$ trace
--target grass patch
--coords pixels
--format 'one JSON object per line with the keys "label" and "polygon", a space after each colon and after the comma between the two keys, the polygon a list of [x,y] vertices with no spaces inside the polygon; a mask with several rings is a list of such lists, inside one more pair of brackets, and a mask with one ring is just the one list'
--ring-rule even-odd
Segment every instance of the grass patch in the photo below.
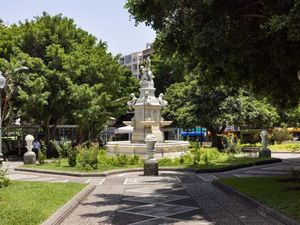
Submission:
{"label": "grass patch", "polygon": [[0,189],[0,224],[19,225],[37,225],[42,223],[60,207],[63,205],[82,189],[85,185],[84,184],[70,183],[54,183],[22,181],[13,181],[12,184],[7,187]]}
{"label": "grass patch", "polygon": [[221,182],[234,188],[240,191],[270,207],[275,209],[284,214],[300,222],[300,181],[294,181],[288,177],[247,177],[245,178],[232,178],[220,179]]}
{"label": "grass patch", "polygon": [[269,146],[270,150],[275,152],[278,151],[295,152],[300,152],[300,143],[284,143],[280,144],[276,144],[272,145]]}
{"label": "grass patch", "polygon": [[159,161],[159,165],[162,167],[176,167],[183,168],[204,169],[213,169],[222,168],[230,166],[234,166],[244,164],[252,163],[266,160],[271,158],[257,158],[237,157],[232,157],[230,158],[227,154],[223,153],[217,159],[209,161],[207,165],[205,162],[201,161],[197,164],[194,164],[188,161],[187,163],[185,162],[181,163],[177,158],[173,159],[170,159]]}

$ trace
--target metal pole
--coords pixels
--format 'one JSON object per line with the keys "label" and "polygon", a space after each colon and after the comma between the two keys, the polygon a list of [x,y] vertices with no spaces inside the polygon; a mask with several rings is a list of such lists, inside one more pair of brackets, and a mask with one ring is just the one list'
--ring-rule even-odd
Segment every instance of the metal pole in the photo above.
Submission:
{"label": "metal pole", "polygon": [[143,125],[144,129],[144,141],[145,139],[145,107],[146,101],[146,97],[144,97],[144,111],[143,116],[144,114],[144,120],[143,118],[144,122],[144,127]]}
{"label": "metal pole", "polygon": [[200,146],[204,145],[203,144],[203,140],[202,131],[202,125],[200,128]]}

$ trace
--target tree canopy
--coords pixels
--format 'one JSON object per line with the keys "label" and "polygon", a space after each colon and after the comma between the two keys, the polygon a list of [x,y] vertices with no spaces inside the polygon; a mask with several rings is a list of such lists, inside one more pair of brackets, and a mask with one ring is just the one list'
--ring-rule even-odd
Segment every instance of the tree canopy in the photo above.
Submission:
{"label": "tree canopy", "polygon": [[107,52],[106,43],[99,41],[93,36],[76,26],[73,20],[60,15],[52,16],[45,14],[30,21],[3,28],[0,33],[0,41],[1,57],[9,61],[16,58],[29,68],[18,81],[18,95],[17,100],[20,104],[19,108],[23,118],[33,121],[41,125],[50,140],[57,124],[62,123],[79,124],[79,141],[95,137],[103,127],[105,123],[111,116],[115,117],[126,111],[125,103],[128,95],[137,89],[137,81],[132,77],[131,72],[119,65],[117,59]]}
{"label": "tree canopy", "polygon": [[299,81],[296,74],[299,69],[300,55],[300,0],[250,0],[242,1],[236,0],[226,1],[226,5],[223,0],[146,0],[128,0],[126,6],[137,23],[144,22],[155,30],[158,34],[155,44],[160,53],[167,57],[176,54],[190,64],[188,68],[204,75],[207,81],[216,84],[223,83],[236,86],[247,85],[255,94],[264,96],[281,106],[294,106],[298,104],[300,94]]}
{"label": "tree canopy", "polygon": [[266,99],[256,99],[249,93],[242,89],[236,90],[230,87],[221,85],[212,87],[201,83],[198,79],[192,79],[188,78],[185,82],[175,83],[168,88],[166,94],[166,98],[169,102],[169,106],[165,109],[164,114],[174,121],[181,127],[186,128],[192,128],[196,126],[205,126],[212,136],[213,140],[213,146],[220,148],[221,144],[218,135],[222,134],[227,126],[249,126],[253,128],[271,127],[278,121],[279,117],[275,107],[269,104]]}

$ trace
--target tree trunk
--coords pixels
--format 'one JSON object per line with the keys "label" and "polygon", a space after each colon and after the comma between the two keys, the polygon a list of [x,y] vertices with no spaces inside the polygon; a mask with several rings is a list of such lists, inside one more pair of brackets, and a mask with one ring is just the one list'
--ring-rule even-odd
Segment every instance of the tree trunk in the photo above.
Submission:
{"label": "tree trunk", "polygon": [[84,133],[85,133],[82,125],[79,124],[77,130],[77,136],[76,145],[80,144],[84,142],[85,137]]}
{"label": "tree trunk", "polygon": [[214,147],[218,149],[220,151],[224,150],[224,146],[222,142],[222,137],[220,136],[223,132],[225,130],[226,126],[222,126],[221,129],[219,129],[217,130],[212,127],[207,128],[207,129],[210,133],[212,138],[212,147]]}
{"label": "tree trunk", "polygon": [[41,126],[45,133],[45,144],[47,147],[47,156],[52,156],[53,152],[53,147],[51,143],[51,134],[50,123],[51,117],[48,117],[46,121],[43,121]]}

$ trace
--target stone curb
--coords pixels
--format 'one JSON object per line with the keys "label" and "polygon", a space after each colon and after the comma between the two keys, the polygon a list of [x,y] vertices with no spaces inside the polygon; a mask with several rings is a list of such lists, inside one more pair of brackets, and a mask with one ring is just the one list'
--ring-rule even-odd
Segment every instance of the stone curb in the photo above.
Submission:
{"label": "stone curb", "polygon": [[58,225],[62,223],[66,218],[66,217],[70,215],[83,199],[88,195],[94,190],[96,186],[94,185],[89,185],[86,187],[73,197],[73,198],[60,208],[45,221],[40,225]]}
{"label": "stone curb", "polygon": [[280,221],[285,224],[290,225],[300,225],[300,223],[284,215],[269,207],[250,197],[245,194],[240,192],[237,190],[218,181],[212,181],[212,184],[219,189],[230,195],[232,195],[238,198],[243,201],[243,203],[250,205],[255,208],[257,208],[257,210],[261,215],[265,214],[270,216]]}
{"label": "stone curb", "polygon": [[[58,175],[63,175],[81,177],[105,177],[117,174],[127,173],[134,172],[142,172],[144,171],[143,168],[116,170],[106,172],[98,173],[83,173],[77,172],[79,173],[73,172],[68,172],[49,170],[41,170],[29,168],[25,168],[17,167],[19,168],[14,168],[15,171],[32,172],[38,173],[42,173]],[[163,167],[158,170],[163,171],[170,171],[189,172],[195,172],[195,170],[190,168],[177,168],[167,167]]]}
{"label": "stone curb", "polygon": [[[113,175],[118,174],[134,172],[144,172],[143,168],[125,169],[115,170],[106,172],[98,173],[92,173],[70,172],[59,171],[49,170],[41,170],[29,168],[17,167],[19,168],[14,168],[15,171],[32,172],[38,173],[42,173],[58,175],[74,176],[79,177],[104,177]],[[213,173],[226,171],[238,169],[248,167],[259,165],[264,165],[266,164],[282,162],[282,160],[281,159],[273,158],[275,159],[270,159],[252,163],[248,163],[230,166],[225,167],[221,168],[203,169],[183,168],[165,167],[161,167],[160,166],[159,171],[173,171],[184,172],[205,173]]]}

